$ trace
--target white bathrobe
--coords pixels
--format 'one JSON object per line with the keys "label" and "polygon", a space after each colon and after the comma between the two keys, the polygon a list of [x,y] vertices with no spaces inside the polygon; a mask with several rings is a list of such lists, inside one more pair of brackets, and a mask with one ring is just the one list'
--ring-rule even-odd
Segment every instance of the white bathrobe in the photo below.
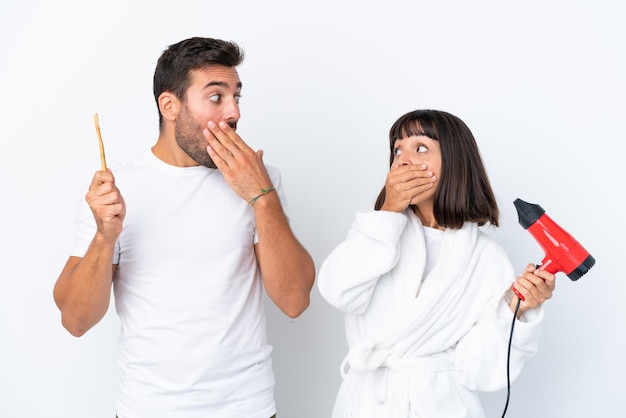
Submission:
{"label": "white bathrobe", "polygon": [[[346,329],[349,351],[340,369],[344,378],[333,410],[333,418],[351,418],[383,417],[387,418],[418,417],[422,418],[485,417],[476,391],[493,391],[506,387],[507,348],[513,314],[507,302],[515,275],[507,255],[500,246],[473,223],[466,223],[461,230],[446,230],[443,235],[438,259],[430,273],[424,278],[426,250],[423,226],[412,211],[401,213],[373,211],[358,213],[345,241],[336,247],[322,264],[318,277],[318,285],[321,295],[332,305],[346,313]],[[536,353],[543,314],[541,307],[526,312],[515,324],[510,365],[511,380],[518,376],[525,360]]]}

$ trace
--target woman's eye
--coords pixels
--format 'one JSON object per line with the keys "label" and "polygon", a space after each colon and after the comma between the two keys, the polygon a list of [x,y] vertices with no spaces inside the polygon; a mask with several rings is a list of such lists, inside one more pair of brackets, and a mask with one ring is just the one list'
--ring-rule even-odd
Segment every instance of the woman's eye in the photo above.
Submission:
{"label": "woman's eye", "polygon": [[428,148],[424,145],[420,145],[419,147],[418,145],[417,152],[420,153],[427,152],[428,150]]}
{"label": "woman's eye", "polygon": [[393,155],[396,156],[400,155],[401,153],[401,152],[400,148],[397,148],[393,150]]}
{"label": "woman's eye", "polygon": [[216,103],[218,103],[220,100],[220,95],[218,94],[216,94],[211,96],[210,95],[209,100],[210,100]]}

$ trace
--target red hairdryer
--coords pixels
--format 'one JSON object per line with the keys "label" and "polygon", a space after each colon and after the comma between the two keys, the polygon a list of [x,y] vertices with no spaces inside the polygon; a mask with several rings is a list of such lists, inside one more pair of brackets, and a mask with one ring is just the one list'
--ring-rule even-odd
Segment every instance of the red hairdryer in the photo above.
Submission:
{"label": "red hairdryer", "polygon": [[[554,274],[561,272],[565,273],[572,281],[576,281],[590,269],[595,264],[595,260],[575,239],[552,220],[541,206],[528,203],[518,198],[514,202],[518,215],[520,225],[529,231],[544,250],[545,256],[539,268]],[[524,297],[513,287],[514,293],[523,301]]]}

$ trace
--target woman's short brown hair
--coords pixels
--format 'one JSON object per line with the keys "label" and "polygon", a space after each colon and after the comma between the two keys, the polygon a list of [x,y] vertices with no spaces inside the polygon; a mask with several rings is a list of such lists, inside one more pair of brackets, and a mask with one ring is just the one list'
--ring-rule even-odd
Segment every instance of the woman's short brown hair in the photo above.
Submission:
{"label": "woman's short brown hair", "polygon": [[[499,211],[475,138],[465,123],[457,117],[447,112],[435,110],[415,110],[400,117],[391,127],[389,133],[390,157],[390,168],[394,159],[394,146],[397,139],[418,135],[424,135],[439,142],[442,159],[442,168],[434,200],[434,213],[436,221],[440,226],[453,229],[460,229],[466,221],[473,222],[483,225],[489,223],[493,226],[498,226]],[[380,210],[385,200],[386,194],[384,186],[376,201],[375,210]]]}

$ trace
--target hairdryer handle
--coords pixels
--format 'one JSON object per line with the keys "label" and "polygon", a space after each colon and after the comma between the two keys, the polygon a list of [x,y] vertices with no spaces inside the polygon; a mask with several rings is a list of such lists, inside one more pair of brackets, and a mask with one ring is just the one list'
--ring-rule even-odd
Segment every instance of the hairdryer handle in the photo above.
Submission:
{"label": "hairdryer handle", "polygon": [[512,289],[513,293],[522,301],[525,301],[525,299],[523,295],[513,286]]}
{"label": "hairdryer handle", "polygon": [[[515,295],[522,301],[525,301],[525,299],[523,295],[514,287],[516,286],[512,286],[512,290]],[[543,269],[546,260],[545,259],[542,263],[542,265],[536,265],[536,268],[539,269]]]}

